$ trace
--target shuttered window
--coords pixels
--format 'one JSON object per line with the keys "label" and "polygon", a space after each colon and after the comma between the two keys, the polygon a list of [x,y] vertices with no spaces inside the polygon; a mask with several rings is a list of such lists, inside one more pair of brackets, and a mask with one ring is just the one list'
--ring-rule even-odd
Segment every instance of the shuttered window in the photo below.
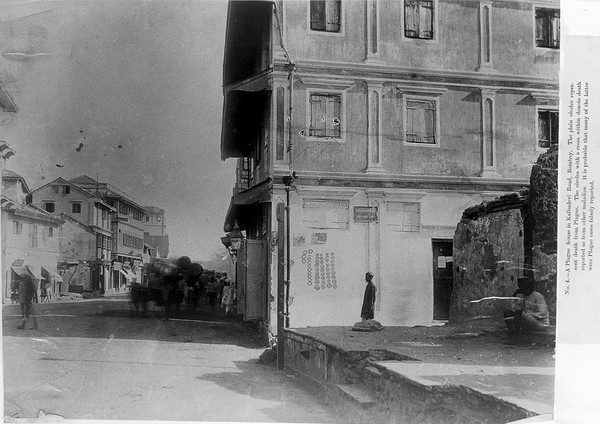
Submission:
{"label": "shuttered window", "polygon": [[536,8],[535,13],[536,19],[536,46],[541,47],[558,49],[560,45],[560,14],[559,10],[555,9]]}
{"label": "shuttered window", "polygon": [[420,228],[420,207],[418,203],[394,202],[388,202],[387,205],[387,219],[386,219],[388,230],[394,232],[419,232]]}
{"label": "shuttered window", "polygon": [[310,28],[315,31],[336,32],[340,32],[341,26],[341,0],[310,0]]}
{"label": "shuttered window", "polygon": [[558,143],[559,131],[559,115],[557,111],[543,110],[538,110],[538,147],[543,148],[548,148]]}
{"label": "shuttered window", "polygon": [[436,144],[436,102],[432,100],[422,100],[408,99],[406,103],[407,112],[406,115],[407,119],[406,126],[406,142],[411,143]]}
{"label": "shuttered window", "polygon": [[305,227],[325,229],[325,228],[340,229],[348,228],[349,216],[349,205],[348,201],[324,200],[310,200],[306,199],[303,204],[303,220]]}
{"label": "shuttered window", "polygon": [[434,4],[432,0],[404,0],[404,33],[406,38],[429,39],[433,39],[434,31],[433,25],[434,9]]}
{"label": "shuttered window", "polygon": [[309,136],[316,137],[324,137],[341,138],[341,108],[342,94],[320,93],[310,93],[310,121]]}
{"label": "shuttered window", "polygon": [[37,247],[38,245],[38,226],[33,224],[29,224],[29,247]]}

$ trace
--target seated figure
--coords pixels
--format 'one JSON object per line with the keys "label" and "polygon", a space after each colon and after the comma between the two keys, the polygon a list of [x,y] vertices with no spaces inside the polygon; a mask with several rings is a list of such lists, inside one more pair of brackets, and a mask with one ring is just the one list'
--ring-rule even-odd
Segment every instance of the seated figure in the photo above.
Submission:
{"label": "seated figure", "polygon": [[518,278],[518,288],[512,296],[521,298],[521,300],[515,302],[514,309],[504,311],[504,319],[510,335],[519,335],[522,331],[543,330],[549,327],[549,312],[544,298],[542,294],[534,290],[534,281],[527,277]]}

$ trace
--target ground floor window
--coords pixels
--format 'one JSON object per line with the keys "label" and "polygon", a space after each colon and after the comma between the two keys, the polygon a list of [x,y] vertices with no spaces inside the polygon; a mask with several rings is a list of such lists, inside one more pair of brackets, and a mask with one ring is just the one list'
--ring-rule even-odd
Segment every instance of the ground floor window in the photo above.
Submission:
{"label": "ground floor window", "polygon": [[305,199],[303,203],[303,220],[305,227],[314,228],[347,228],[349,221],[349,204],[347,200],[337,200]]}

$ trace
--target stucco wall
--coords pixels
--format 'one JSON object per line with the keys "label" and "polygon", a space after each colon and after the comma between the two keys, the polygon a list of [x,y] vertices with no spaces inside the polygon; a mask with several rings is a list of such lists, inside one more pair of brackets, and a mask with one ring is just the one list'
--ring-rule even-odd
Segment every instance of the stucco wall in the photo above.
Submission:
{"label": "stucco wall", "polygon": [[[452,240],[456,223],[465,207],[478,203],[483,199],[480,195],[462,193],[449,193],[442,196],[432,194],[393,190],[374,194],[358,189],[344,191],[337,188],[321,188],[317,190],[299,186],[291,195],[292,237],[304,236],[305,244],[292,243],[292,270],[290,292],[290,324],[291,328],[325,325],[351,325],[360,320],[360,312],[365,286],[364,273],[369,270],[375,274],[374,280],[378,290],[374,318],[386,325],[430,325],[433,321],[433,262],[432,239]],[[303,222],[303,199],[330,199],[345,195],[349,206],[349,228],[337,229],[308,228]],[[388,204],[399,202],[414,203],[420,205],[421,227],[417,232],[399,231],[388,210]],[[337,286],[315,289],[316,254],[335,258],[335,274]],[[379,222],[363,223],[354,221],[354,206],[378,205]],[[271,322],[273,328],[276,322],[275,301],[277,278],[277,257],[275,248],[272,252],[272,283]],[[314,233],[327,233],[326,242],[322,244],[313,242]],[[275,191],[275,198],[285,199],[284,193]],[[311,262],[311,281],[308,277],[309,266]],[[277,229],[277,222],[274,216],[273,229]]]}
{"label": "stucco wall", "polygon": [[[504,2],[494,2],[493,15],[493,58],[494,68],[503,73],[521,75],[532,75],[556,79],[558,78],[558,69],[560,49],[539,48],[535,46],[535,16],[534,5],[520,1]],[[557,7],[558,2],[554,4],[550,3],[544,7],[552,8]],[[541,5],[542,1],[534,4]]]}
{"label": "stucco wall", "polygon": [[[397,90],[395,84],[385,84],[383,89],[382,110],[382,163],[386,172],[397,174],[464,176],[477,177],[482,172],[481,109],[481,97],[479,90],[464,90],[450,89],[439,96],[439,126],[438,143],[434,145],[408,144],[404,142],[403,94]],[[367,83],[357,80],[354,85],[346,91],[343,117],[344,133],[342,141],[327,141],[308,138],[302,135],[308,133],[307,112],[309,115],[308,92],[320,90],[297,81],[294,88],[293,149],[295,170],[351,172],[361,172],[367,167]],[[508,178],[528,178],[531,165],[540,153],[536,150],[536,130],[537,114],[535,104],[529,101],[528,94],[503,94],[496,95],[495,115],[496,168],[499,174]]]}
{"label": "stucco wall", "polygon": [[[402,1],[379,1],[380,58],[385,64],[405,67],[475,71],[479,65],[480,40],[479,27],[479,2],[439,0],[435,4],[438,16],[434,40],[406,39],[403,34]],[[560,50],[535,48],[535,21],[533,4],[517,1],[493,2],[492,9],[492,62],[495,70],[505,74],[557,78]],[[360,62],[366,59],[366,3],[356,1],[342,2],[342,35],[309,30],[309,1],[284,1],[284,11],[286,46],[294,60],[311,60]]]}
{"label": "stucco wall", "polygon": [[[117,225],[118,231],[115,235],[113,231],[113,237],[116,237],[117,243],[117,249],[111,253],[116,254],[125,254],[141,256],[143,252],[143,247],[139,249],[132,246],[125,246],[123,243],[123,235],[125,234],[133,236],[144,241],[144,231],[140,224],[138,224],[139,221],[129,218],[131,223],[120,220]],[[117,221],[113,221],[114,224]]]}
{"label": "stucco wall", "polygon": [[60,239],[61,260],[71,259],[78,260],[94,260],[96,256],[96,237],[94,233],[86,231],[85,229],[80,226],[68,221],[66,221],[61,230]]}
{"label": "stucco wall", "polygon": [[[44,266],[49,270],[56,270],[59,253],[59,227],[53,225],[53,237],[48,237],[48,225],[33,221],[29,221],[22,217],[18,217],[6,211],[2,211],[2,227],[1,231],[2,237],[2,266],[3,298],[9,298],[12,278],[11,265],[18,260],[23,260],[25,265],[37,267],[38,271],[40,266]],[[29,247],[29,223],[33,223],[38,226],[38,243],[37,247]],[[20,221],[23,225],[21,234],[13,234],[13,221]]]}
{"label": "stucco wall", "polygon": [[343,13],[342,24],[343,35],[336,33],[329,33],[318,31],[310,31],[309,26],[309,1],[284,1],[286,29],[285,35],[288,49],[294,60],[302,59],[359,62],[363,60],[366,52],[365,47],[365,22],[364,17],[365,6],[363,2],[353,1],[347,1],[342,4]]}

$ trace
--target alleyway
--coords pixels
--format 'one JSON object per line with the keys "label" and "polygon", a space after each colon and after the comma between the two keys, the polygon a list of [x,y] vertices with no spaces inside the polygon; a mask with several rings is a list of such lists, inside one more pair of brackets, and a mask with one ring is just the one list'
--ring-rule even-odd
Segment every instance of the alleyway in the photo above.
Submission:
{"label": "alleyway", "polygon": [[238,322],[225,321],[220,313],[212,314],[206,307],[194,313],[181,313],[178,319],[163,320],[162,315],[146,318],[130,318],[126,298],[34,305],[38,329],[34,330],[17,330],[19,315],[17,304],[3,307],[5,417],[29,418],[44,414],[54,414],[71,419],[110,419],[286,422],[348,422],[344,418],[332,412],[318,399],[303,388],[291,374],[275,371],[275,367],[259,364],[257,359],[263,349],[257,342],[252,331]]}

